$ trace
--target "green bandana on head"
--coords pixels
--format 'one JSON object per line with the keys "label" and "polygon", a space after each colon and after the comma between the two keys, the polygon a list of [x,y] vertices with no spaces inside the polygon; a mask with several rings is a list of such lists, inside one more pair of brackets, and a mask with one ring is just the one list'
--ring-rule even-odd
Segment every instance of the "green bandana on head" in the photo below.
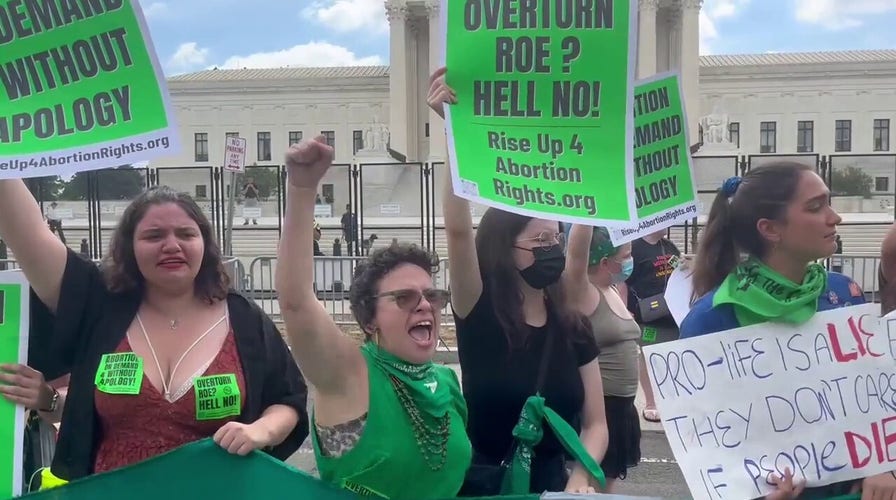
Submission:
{"label": "green bandana on head", "polygon": [[594,227],[591,241],[589,249],[589,260],[588,265],[593,266],[599,264],[602,259],[615,255],[620,248],[613,245],[608,231],[605,227]]}
{"label": "green bandana on head", "polygon": [[438,384],[435,372],[436,365],[430,361],[423,364],[413,364],[405,361],[380,348],[373,342],[367,342],[360,348],[370,355],[377,367],[387,375],[395,378],[407,389],[417,408],[433,418],[439,418],[443,417],[452,403],[452,397],[448,384]]}
{"label": "green bandana on head", "polygon": [[751,259],[738,266],[723,282],[715,294],[713,301],[713,306],[732,303],[738,323],[743,327],[771,321],[795,324],[801,324],[808,320],[816,313],[819,298],[827,286],[827,273],[822,265],[815,263],[808,265],[802,284],[793,283],[756,259]]}

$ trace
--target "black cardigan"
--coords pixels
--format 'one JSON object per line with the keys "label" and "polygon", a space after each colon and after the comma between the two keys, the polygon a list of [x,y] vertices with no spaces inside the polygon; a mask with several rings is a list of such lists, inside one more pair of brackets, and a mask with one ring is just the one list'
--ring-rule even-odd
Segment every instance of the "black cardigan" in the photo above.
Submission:
{"label": "black cardigan", "polygon": [[[140,306],[141,297],[138,293],[117,294],[109,292],[96,265],[69,250],[56,315],[52,314],[31,290],[31,320],[29,348],[29,365],[42,372],[47,380],[71,374],[56,450],[51,469],[56,476],[70,481],[92,474],[101,431],[94,403],[94,377],[102,354],[113,352],[124,337]],[[256,304],[232,290],[227,298],[231,324],[245,379],[246,395],[244,410],[237,420],[242,423],[254,423],[271,404],[282,404],[292,407],[299,413],[299,423],[282,443],[264,451],[281,460],[285,460],[298,449],[309,433],[306,383],[274,323]]]}

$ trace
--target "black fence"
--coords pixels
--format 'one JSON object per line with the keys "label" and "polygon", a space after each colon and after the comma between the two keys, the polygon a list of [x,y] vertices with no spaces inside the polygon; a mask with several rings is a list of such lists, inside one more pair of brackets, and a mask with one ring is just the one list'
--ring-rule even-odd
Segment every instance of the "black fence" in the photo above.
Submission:
{"label": "black fence", "polygon": [[[193,196],[212,223],[218,243],[226,250],[231,214],[233,227],[247,241],[253,238],[266,245],[279,236],[285,205],[286,171],[281,165],[252,165],[243,174],[233,174],[218,167],[115,168],[78,173],[69,178],[50,177],[26,179],[26,183],[51,221],[51,227],[75,249],[80,245],[92,258],[101,258],[109,237],[130,201],[147,187],[166,185]],[[450,179],[442,162],[386,163],[337,164],[332,166],[321,183],[314,215],[325,228],[326,239],[320,242],[322,248],[334,248],[332,255],[361,255],[386,235],[432,249],[438,248],[444,227],[441,222],[443,192]],[[730,176],[739,175],[773,161],[788,160],[813,165],[831,189],[832,196],[854,213],[875,213],[877,223],[892,222],[893,208],[896,204],[896,154],[824,154],[808,153],[725,156],[694,156],[695,179],[702,216],[706,216],[718,188]],[[683,230],[684,252],[694,252],[700,228],[699,219],[695,218],[675,230]],[[258,187],[258,198],[249,204],[243,193],[244,186],[251,180]],[[486,207],[473,203],[471,207],[474,218],[482,215]],[[235,189],[234,210],[229,210],[231,189]]]}

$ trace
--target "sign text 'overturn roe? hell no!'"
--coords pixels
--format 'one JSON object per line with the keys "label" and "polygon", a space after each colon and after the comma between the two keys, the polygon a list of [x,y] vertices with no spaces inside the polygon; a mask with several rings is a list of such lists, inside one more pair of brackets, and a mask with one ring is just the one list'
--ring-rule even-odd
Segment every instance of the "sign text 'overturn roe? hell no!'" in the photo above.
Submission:
{"label": "sign text 'overturn roe? hell no!'", "polygon": [[633,0],[455,0],[442,2],[446,37],[445,43],[446,81],[456,92],[458,102],[445,110],[454,189],[458,196],[483,204],[526,215],[583,223],[630,223],[635,217],[633,176],[631,171],[634,73],[633,55],[637,2]]}
{"label": "sign text 'overturn roe? hell no!'", "polygon": [[797,480],[805,479],[809,487],[867,477],[896,469],[896,321],[878,318],[879,304],[868,304],[818,313],[804,325],[762,324],[644,348],[652,383],[668,440],[694,497],[700,499],[743,500],[762,496],[772,490],[771,475],[781,475],[789,467]]}

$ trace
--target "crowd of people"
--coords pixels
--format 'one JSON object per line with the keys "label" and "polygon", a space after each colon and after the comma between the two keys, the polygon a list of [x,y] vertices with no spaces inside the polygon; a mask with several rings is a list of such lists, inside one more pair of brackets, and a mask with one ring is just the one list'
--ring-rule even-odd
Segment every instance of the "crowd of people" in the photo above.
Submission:
{"label": "crowd of people", "polygon": [[[160,186],[138,196],[124,212],[100,267],[66,247],[45,224],[37,203],[21,180],[0,180],[0,234],[31,284],[32,314],[28,365],[0,366],[0,395],[60,426],[55,454],[44,476],[46,487],[123,467],[207,437],[231,454],[244,455],[257,450],[284,461],[310,438],[321,480],[364,495],[420,499],[552,492],[611,492],[641,460],[641,420],[660,422],[640,347],[771,321],[800,324],[816,312],[865,302],[864,293],[852,279],[815,263],[835,253],[838,216],[831,206],[829,189],[811,167],[784,161],[757,168],[720,186],[696,253],[693,306],[679,329],[663,298],[666,285],[682,254],[660,231],[624,245],[613,245],[607,228],[572,225],[489,208],[475,228],[468,201],[454,195],[447,167],[443,210],[448,252],[450,292],[433,284],[439,258],[414,244],[395,243],[375,250],[355,268],[350,293],[351,310],[366,339],[360,347],[340,329],[315,296],[313,258],[320,253],[314,209],[320,182],[333,162],[333,150],[321,136],[291,146],[286,154],[287,200],[279,251],[275,282],[286,334],[253,302],[231,289],[209,222],[192,198]],[[768,498],[823,498],[862,490],[863,498],[894,498],[896,477],[889,473],[807,490],[788,469],[766,479],[777,487]],[[452,370],[433,361],[443,315],[450,300],[463,381]],[[441,69],[433,74],[427,104],[440,115],[457,100]],[[881,282],[896,283],[896,232],[884,242]],[[645,391],[646,407],[640,415],[634,403],[639,386]],[[884,311],[896,308],[896,297],[884,291]],[[239,397],[218,400],[208,388]]]}

